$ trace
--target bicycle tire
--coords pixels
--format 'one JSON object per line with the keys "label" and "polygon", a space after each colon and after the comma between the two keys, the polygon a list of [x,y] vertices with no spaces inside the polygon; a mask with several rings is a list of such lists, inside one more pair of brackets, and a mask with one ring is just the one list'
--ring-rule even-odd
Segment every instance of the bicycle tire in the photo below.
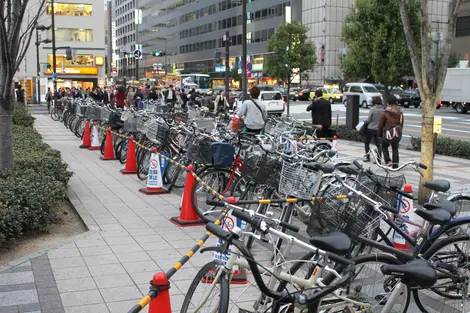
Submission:
{"label": "bicycle tire", "polygon": [[[215,197],[210,195],[209,191],[204,187],[209,186],[215,189],[218,193],[222,194],[229,191],[231,182],[228,180],[232,174],[232,170],[227,169],[223,168],[218,168],[214,167],[209,169],[204,170],[201,175],[197,175],[202,179],[200,181],[196,181],[192,189],[192,198],[193,206],[196,212],[200,218],[206,222],[213,222],[217,219],[220,214],[222,208],[218,208],[214,211],[214,207],[206,204],[206,200],[211,199],[215,199]],[[217,185],[215,188],[213,185],[214,182],[209,181],[208,175],[214,175],[218,181],[222,183],[222,186]],[[212,218],[207,217],[210,215],[204,214],[208,211],[212,211],[216,214],[211,216]],[[198,199],[199,195],[204,195],[205,198],[201,196],[201,199]],[[201,181],[205,182],[205,185],[201,185]],[[235,174],[236,177],[239,174]]]}
{"label": "bicycle tire", "polygon": [[60,117],[60,115],[59,111],[55,108],[53,108],[50,113],[51,119],[54,121],[59,121]]}
{"label": "bicycle tire", "polygon": [[[171,186],[168,187],[184,188],[185,182],[185,177],[186,171],[179,166],[175,163],[168,162],[164,175],[165,183]],[[173,160],[184,165],[187,163],[184,158],[180,157],[177,157],[173,159]]]}
{"label": "bicycle tire", "polygon": [[118,158],[121,164],[125,164],[127,159],[129,145],[127,141],[121,141],[119,145],[119,150],[118,148],[119,153],[119,157]]}
{"label": "bicycle tire", "polygon": [[[180,313],[186,313],[193,312],[193,310],[190,310],[192,305],[197,306],[192,300],[196,293],[195,292],[199,284],[207,284],[203,280],[204,278],[209,276],[211,271],[217,270],[218,265],[213,261],[211,261],[203,266],[198,272],[194,278],[187,292],[184,300],[182,305]],[[217,311],[220,313],[227,313],[229,306],[230,286],[225,274],[222,274],[218,283],[216,283],[220,288],[219,307]]]}
{"label": "bicycle tire", "polygon": [[137,177],[141,180],[146,180],[147,178],[148,172],[148,168],[151,156],[151,152],[147,150],[143,150],[141,154],[140,153],[140,158],[138,162],[137,175]]}
{"label": "bicycle tire", "polygon": [[75,134],[78,138],[83,139],[83,136],[86,125],[86,121],[84,117],[80,117],[76,125],[75,130]]}

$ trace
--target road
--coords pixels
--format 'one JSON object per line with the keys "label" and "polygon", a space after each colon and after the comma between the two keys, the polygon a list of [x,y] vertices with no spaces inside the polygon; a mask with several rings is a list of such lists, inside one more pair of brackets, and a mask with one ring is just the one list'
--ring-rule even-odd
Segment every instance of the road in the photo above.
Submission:
{"label": "road", "polygon": [[[470,114],[459,114],[452,108],[443,107],[436,112],[436,117],[442,117],[442,136],[465,141],[470,141]],[[421,133],[422,122],[421,109],[419,108],[410,107],[404,110],[405,123],[404,128],[403,141],[404,143],[409,142],[411,136],[418,137]],[[292,116],[298,119],[307,121],[311,120],[310,112],[306,112],[306,108],[310,102],[302,101],[298,101],[294,102],[291,102],[290,111]],[[338,124],[345,124],[346,120],[346,109],[343,104],[335,104],[332,106],[333,120],[333,124],[336,124],[336,120],[338,120]],[[366,119],[368,114],[368,109],[364,109],[360,108],[360,120]]]}

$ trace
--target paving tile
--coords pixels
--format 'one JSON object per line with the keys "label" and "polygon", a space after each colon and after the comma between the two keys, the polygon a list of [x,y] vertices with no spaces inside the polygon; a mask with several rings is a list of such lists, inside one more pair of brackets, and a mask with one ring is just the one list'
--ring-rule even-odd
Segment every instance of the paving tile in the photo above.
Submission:
{"label": "paving tile", "polygon": [[73,292],[61,293],[61,296],[64,307],[68,307],[81,306],[91,304],[103,303],[103,298],[98,290],[88,290],[84,291],[79,291]]}
{"label": "paving tile", "polygon": [[55,279],[57,280],[68,279],[75,279],[87,277],[90,277],[90,272],[89,272],[87,267],[75,267],[77,268],[72,268],[58,269],[53,271]]}
{"label": "paving tile", "polygon": [[94,277],[94,280],[96,284],[100,290],[104,288],[109,288],[125,286],[133,286],[134,284],[133,280],[131,278],[128,274],[114,274],[116,275],[98,276]]}
{"label": "paving tile", "polygon": [[78,291],[97,289],[94,279],[90,277],[83,277],[85,278],[75,279],[56,280],[57,286],[57,287],[60,293]]}
{"label": "paving tile", "polygon": [[[109,313],[107,306],[103,303],[99,304],[83,305],[82,306],[68,307],[65,308],[65,313]],[[123,310],[123,312],[125,311],[127,310]]]}
{"label": "paving tile", "polygon": [[98,246],[96,247],[85,247],[79,248],[79,250],[82,256],[93,256],[97,255],[114,254],[108,246]]}
{"label": "paving tile", "polygon": [[36,290],[18,290],[20,291],[0,292],[0,303],[4,306],[9,306],[13,305],[26,304],[35,303],[39,302],[38,296]]}
{"label": "paving tile", "polygon": [[108,265],[103,265],[89,266],[88,268],[90,272],[93,277],[98,276],[102,276],[118,274],[125,274],[126,272],[122,265],[120,264],[110,264]]}
{"label": "paving tile", "polygon": [[61,249],[52,250],[52,251],[48,253],[49,259],[62,258],[66,258],[79,257],[81,256],[79,250],[76,248],[59,248]]}
{"label": "paving tile", "polygon": [[114,264],[119,263],[119,261],[114,254],[106,254],[108,255],[88,256],[84,256],[83,259],[84,259],[87,266],[103,265],[110,264]]}
{"label": "paving tile", "polygon": [[152,260],[149,255],[145,252],[133,252],[131,253],[122,253],[116,254],[116,256],[119,260],[122,263],[138,261],[148,261]]}
{"label": "paving tile", "polygon": [[151,258],[158,262],[158,260],[163,259],[172,259],[176,262],[178,259],[182,257],[182,255],[178,250],[171,248],[170,249],[164,250],[153,250],[147,251]]}
{"label": "paving tile", "polygon": [[120,245],[137,244],[137,243],[131,236],[127,236],[125,237],[114,237],[105,239],[107,244],[111,246]]}
{"label": "paving tile", "polygon": [[15,305],[11,306],[0,306],[0,313],[17,313],[18,311],[18,307]]}
{"label": "paving tile", "polygon": [[63,258],[51,259],[50,262],[50,267],[53,269],[60,269],[64,268],[81,267],[86,266],[84,261],[82,257],[76,257],[72,258]]}
{"label": "paving tile", "polygon": [[34,276],[32,271],[28,272],[24,272],[10,273],[0,274],[0,285],[10,285],[17,284],[30,283],[34,282]]}
{"label": "paving tile", "polygon": [[37,291],[39,296],[44,295],[50,294],[59,293],[59,291],[57,287],[48,287],[46,288],[37,288]]}
{"label": "paving tile", "polygon": [[79,248],[87,247],[91,247],[106,246],[106,242],[101,238],[102,239],[90,239],[89,238],[85,239],[76,241],[76,246]]}
{"label": "paving tile", "polygon": [[110,302],[106,303],[107,306],[110,312],[111,313],[119,313],[126,312],[132,308],[133,307],[140,301],[140,297],[131,300],[114,302]]}
{"label": "paving tile", "polygon": [[144,250],[137,244],[125,244],[127,245],[122,245],[112,246],[111,248],[113,252],[117,254],[122,253],[141,252]]}
{"label": "paving tile", "polygon": [[19,313],[34,312],[40,312],[41,308],[39,303],[32,303],[30,304],[26,304],[18,305],[18,309]]}
{"label": "paving tile", "polygon": [[100,289],[101,294],[103,298],[106,303],[110,302],[130,300],[137,298],[142,297],[142,294],[138,288],[134,285],[132,286],[128,286],[112,288]]}
{"label": "paving tile", "polygon": [[154,273],[161,270],[157,265],[155,262],[150,260],[151,261],[141,261],[126,263],[122,263],[123,266],[128,273],[147,272],[152,272]]}

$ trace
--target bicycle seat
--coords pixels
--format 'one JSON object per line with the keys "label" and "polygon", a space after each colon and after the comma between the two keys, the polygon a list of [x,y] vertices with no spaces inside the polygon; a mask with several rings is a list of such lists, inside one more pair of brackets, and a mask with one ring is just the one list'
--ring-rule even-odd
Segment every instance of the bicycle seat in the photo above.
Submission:
{"label": "bicycle seat", "polygon": [[451,201],[445,200],[442,201],[438,203],[426,203],[423,205],[425,209],[430,210],[443,209],[449,212],[453,216],[456,214],[457,210],[455,203]]}
{"label": "bicycle seat", "polygon": [[312,236],[310,239],[310,243],[316,247],[323,250],[340,255],[345,255],[349,250],[351,245],[351,241],[349,237],[345,234],[340,232],[332,232],[325,236]]}
{"label": "bicycle seat", "polygon": [[423,288],[427,288],[431,287],[435,284],[437,280],[437,276],[436,272],[428,262],[424,260],[418,259],[405,264],[399,264],[397,265],[393,264],[381,265],[381,272],[386,275],[391,275],[400,277],[407,281],[411,282]]}
{"label": "bicycle seat", "polygon": [[427,188],[434,191],[441,192],[447,192],[450,188],[450,182],[446,180],[426,180],[423,185]]}
{"label": "bicycle seat", "polygon": [[452,218],[452,214],[446,210],[444,209],[437,209],[429,211],[429,210],[422,209],[418,209],[414,211],[416,214],[424,219],[434,225],[444,225],[448,223],[451,219]]}
{"label": "bicycle seat", "polygon": [[307,163],[309,164],[304,164],[305,167],[312,170],[317,171],[321,171],[324,173],[333,173],[335,169],[335,168],[334,164],[328,163]]}
{"label": "bicycle seat", "polygon": [[350,164],[348,165],[344,165],[336,166],[336,169],[341,172],[348,175],[358,175],[359,173],[358,168],[354,165]]}

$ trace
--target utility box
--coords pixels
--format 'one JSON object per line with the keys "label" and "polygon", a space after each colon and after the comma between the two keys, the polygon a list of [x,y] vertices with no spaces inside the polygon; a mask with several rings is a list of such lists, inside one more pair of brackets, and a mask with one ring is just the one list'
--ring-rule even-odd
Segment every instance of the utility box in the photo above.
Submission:
{"label": "utility box", "polygon": [[359,122],[359,103],[360,99],[359,95],[349,95],[347,96],[346,117],[346,124],[349,129],[355,129],[356,126]]}

